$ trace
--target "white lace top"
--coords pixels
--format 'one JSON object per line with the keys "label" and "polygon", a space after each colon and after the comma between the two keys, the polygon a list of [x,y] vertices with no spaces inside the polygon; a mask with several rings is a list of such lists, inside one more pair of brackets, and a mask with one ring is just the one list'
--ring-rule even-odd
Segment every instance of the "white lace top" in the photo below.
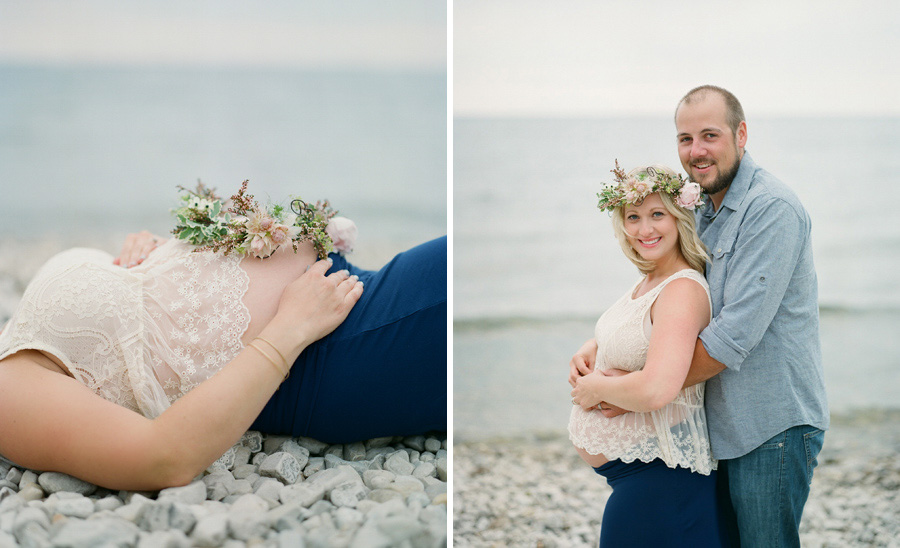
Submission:
{"label": "white lace top", "polygon": [[[716,468],[716,461],[712,459],[703,402],[704,382],[681,391],[671,403],[656,411],[645,413],[627,413],[611,419],[596,410],[585,411],[578,405],[573,406],[568,427],[569,437],[574,444],[591,454],[602,454],[610,460],[618,459],[624,462],[662,460],[670,467],[680,466],[705,475]],[[631,298],[640,282],[608,309],[597,322],[595,332],[598,348],[594,375],[611,368],[636,371],[644,367],[649,346],[650,308],[666,285],[675,279],[688,278],[701,283],[709,297],[709,288],[702,274],[692,269],[685,269],[674,274],[645,294],[635,299]]]}
{"label": "white lace top", "polygon": [[65,364],[75,378],[101,397],[152,418],[158,416],[173,402],[232,360],[244,348],[240,338],[249,325],[250,315],[242,300],[249,284],[248,276],[240,266],[240,257],[207,252],[191,253],[192,247],[173,239],[160,246],[140,265],[127,269],[112,264],[113,256],[98,250],[76,248],[55,255],[41,268],[27,288],[18,307],[0,336],[0,360],[22,349],[36,349],[52,354]]}

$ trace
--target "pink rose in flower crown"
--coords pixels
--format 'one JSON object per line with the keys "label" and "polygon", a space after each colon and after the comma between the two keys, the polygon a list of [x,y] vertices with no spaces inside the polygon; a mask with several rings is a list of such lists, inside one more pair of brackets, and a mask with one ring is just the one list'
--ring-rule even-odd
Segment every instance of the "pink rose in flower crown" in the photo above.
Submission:
{"label": "pink rose in flower crown", "polygon": [[330,219],[326,228],[326,233],[331,239],[336,250],[343,253],[352,251],[354,245],[358,234],[358,229],[353,221],[345,217],[335,216]]}
{"label": "pink rose in flower crown", "polygon": [[699,184],[695,182],[689,182],[684,184],[676,199],[676,202],[679,206],[692,211],[697,205],[702,205],[702,201],[700,199],[702,190]]}

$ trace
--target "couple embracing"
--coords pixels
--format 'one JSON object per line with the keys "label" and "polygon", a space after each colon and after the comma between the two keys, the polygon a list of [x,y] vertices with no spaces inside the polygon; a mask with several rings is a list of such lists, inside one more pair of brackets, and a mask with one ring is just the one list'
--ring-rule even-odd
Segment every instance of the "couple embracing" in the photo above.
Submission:
{"label": "couple embracing", "polygon": [[675,115],[678,152],[689,181],[662,166],[638,167],[627,173],[616,165],[615,183],[599,193],[599,208],[609,212],[622,249],[644,277],[601,316],[593,337],[572,358],[569,377],[573,406],[568,432],[581,457],[614,488],[603,514],[600,546],[747,546],[754,547],[799,546],[799,525],[819,451],[829,424],[818,330],[817,281],[813,263],[809,216],[792,190],[756,164],[745,150],[748,134],[743,109],[734,94],[712,85],[692,89],[678,104]]}

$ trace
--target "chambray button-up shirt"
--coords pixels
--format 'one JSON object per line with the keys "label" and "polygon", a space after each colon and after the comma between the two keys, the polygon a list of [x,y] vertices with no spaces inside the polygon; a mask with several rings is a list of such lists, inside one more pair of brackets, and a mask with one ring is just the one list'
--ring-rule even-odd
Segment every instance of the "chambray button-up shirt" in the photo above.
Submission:
{"label": "chambray button-up shirt", "polygon": [[727,366],[725,370],[706,382],[705,402],[713,456],[719,460],[743,456],[780,432],[797,425],[809,425],[825,430],[829,423],[820,346],[816,275],[812,255],[810,218],[797,197],[786,185],[758,166],[745,151],[738,171],[719,208],[715,210],[711,200],[696,215],[698,231],[711,256],[706,270],[713,306],[713,319],[699,336],[710,356]]}

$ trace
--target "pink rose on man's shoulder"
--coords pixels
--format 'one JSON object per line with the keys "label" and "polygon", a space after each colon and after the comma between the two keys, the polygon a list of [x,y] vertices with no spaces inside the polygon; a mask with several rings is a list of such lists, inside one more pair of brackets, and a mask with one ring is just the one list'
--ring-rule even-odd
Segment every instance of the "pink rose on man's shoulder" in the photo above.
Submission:
{"label": "pink rose on man's shoulder", "polygon": [[695,182],[689,182],[684,184],[676,200],[677,205],[689,210],[693,210],[696,206],[700,204],[700,198],[702,190],[699,184]]}
{"label": "pink rose on man's shoulder", "polygon": [[326,229],[326,233],[331,239],[336,250],[340,252],[351,252],[359,232],[357,227],[353,221],[345,217],[335,216],[330,219]]}

